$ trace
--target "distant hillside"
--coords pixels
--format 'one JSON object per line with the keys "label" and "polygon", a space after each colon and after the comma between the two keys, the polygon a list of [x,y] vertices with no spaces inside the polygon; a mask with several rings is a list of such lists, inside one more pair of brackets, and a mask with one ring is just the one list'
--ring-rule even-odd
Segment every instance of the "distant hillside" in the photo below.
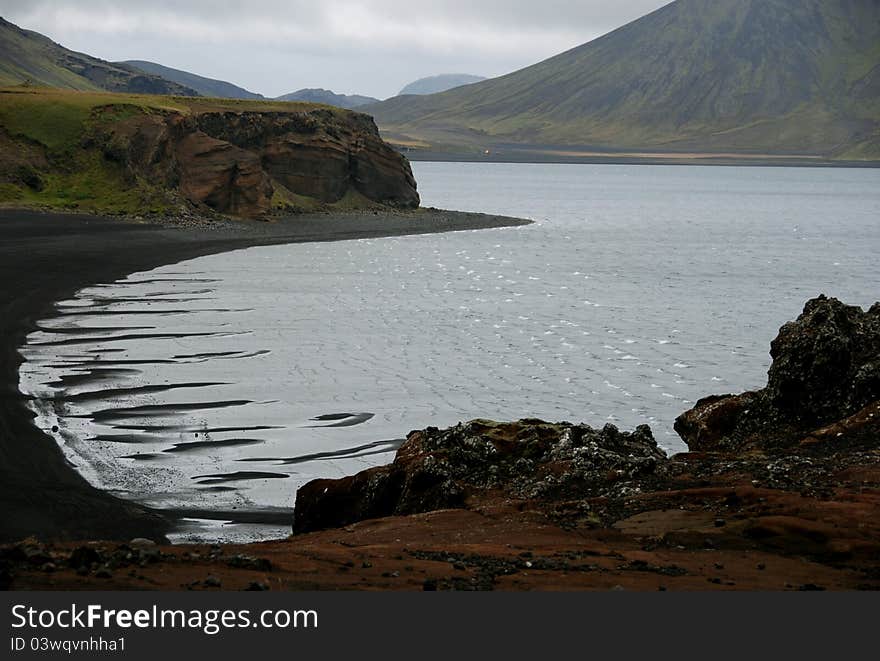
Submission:
{"label": "distant hillside", "polygon": [[388,135],[469,149],[508,144],[588,146],[603,149],[634,149],[680,151],[728,151],[740,153],[815,154],[830,157],[880,159],[880,1],[869,0],[679,0],[598,39],[512,74],[432,96],[395,98],[367,108]]}
{"label": "distant hillside", "polygon": [[352,109],[369,104],[378,102],[378,99],[370,97],[358,95],[347,95],[337,94],[329,90],[317,88],[303,89],[276,98],[276,100],[283,101],[291,101],[317,103],[321,103],[347,109]]}
{"label": "distant hillside", "polygon": [[203,96],[218,98],[249,99],[263,99],[262,95],[254,93],[228,82],[204,77],[195,74],[161,65],[153,62],[137,60],[129,60],[119,64],[133,67],[148,74],[156,75],[194,90]]}
{"label": "distant hillside", "polygon": [[439,75],[422,78],[407,85],[399,92],[399,95],[426,95],[443,92],[458,87],[486,80],[485,77],[467,74],[441,74]]}
{"label": "distant hillside", "polygon": [[67,49],[38,33],[22,29],[0,17],[0,85],[17,85],[28,82],[34,85],[87,91],[103,90],[117,92],[198,96],[197,92],[193,89],[158,76],[149,74],[124,64],[115,64]]}

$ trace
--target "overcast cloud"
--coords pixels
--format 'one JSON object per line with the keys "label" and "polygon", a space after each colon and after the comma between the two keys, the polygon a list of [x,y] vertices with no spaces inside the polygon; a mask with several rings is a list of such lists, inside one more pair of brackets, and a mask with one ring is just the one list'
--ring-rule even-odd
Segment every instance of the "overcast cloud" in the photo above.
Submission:
{"label": "overcast cloud", "polygon": [[356,93],[384,98],[396,94],[402,86],[422,76],[456,72],[492,76],[504,74],[576,46],[667,4],[670,0],[280,0],[177,0],[136,0],[116,3],[103,0],[2,0],[2,16],[24,28],[40,32],[67,47],[109,60],[142,59],[229,81],[270,97],[307,87],[324,87],[342,93]]}

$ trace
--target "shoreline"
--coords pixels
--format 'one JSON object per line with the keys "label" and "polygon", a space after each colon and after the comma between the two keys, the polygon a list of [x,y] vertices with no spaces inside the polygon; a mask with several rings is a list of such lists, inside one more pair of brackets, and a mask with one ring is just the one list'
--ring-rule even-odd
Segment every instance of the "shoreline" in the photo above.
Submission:
{"label": "shoreline", "polygon": [[488,154],[435,150],[404,149],[400,152],[411,162],[481,163],[502,164],[607,165],[702,166],[733,167],[875,169],[880,168],[880,161],[833,160],[820,157],[803,157],[780,155],[741,155],[707,154],[695,155],[674,153],[638,156],[610,152],[583,154],[576,151],[557,150],[553,151],[504,149],[500,148],[498,152]]}
{"label": "shoreline", "polygon": [[[647,425],[625,432],[608,423],[601,429],[568,422],[474,420],[441,430],[433,427],[412,431],[391,462],[344,478],[312,480],[297,490],[291,537],[260,542],[166,543],[171,521],[190,512],[154,511],[94,489],[64,462],[59,445],[32,425],[24,397],[13,387],[0,402],[0,466],[5,472],[0,504],[8,514],[1,534],[26,526],[53,540],[0,544],[0,590],[526,590],[839,591],[880,589],[880,403],[875,380],[854,377],[873,373],[880,340],[880,302],[865,310],[821,295],[807,302],[801,315],[779,331],[766,387],[738,395],[706,396],[677,418],[675,428],[690,450],[670,457],[661,452]],[[389,231],[412,215],[299,217],[292,225],[226,232],[179,230],[94,218],[51,215],[35,218],[19,213],[17,220],[0,216],[0,275],[7,286],[0,313],[7,355],[17,356],[12,329],[20,334],[64,292],[99,273],[106,279],[154,263],[252,245],[340,238]],[[434,211],[419,214],[436,229],[525,221]],[[829,347],[846,347],[834,357],[848,369],[840,373],[825,368]],[[6,456],[12,456],[25,471],[12,475]],[[20,438],[6,434],[12,422],[28,433]],[[18,267],[28,278],[9,279]]]}
{"label": "shoreline", "polygon": [[129,274],[210,254],[265,245],[335,241],[522,226],[532,221],[484,214],[428,209],[409,211],[322,213],[283,217],[270,222],[221,220],[188,223],[184,226],[85,214],[2,208],[0,212],[0,424],[0,508],[5,513],[0,528],[0,542],[15,541],[30,536],[54,540],[151,538],[162,540],[173,524],[163,513],[118,498],[91,486],[67,461],[56,441],[34,426],[26,396],[20,392],[18,370],[22,360],[18,350],[39,319],[50,315],[54,303],[89,285],[116,280]]}

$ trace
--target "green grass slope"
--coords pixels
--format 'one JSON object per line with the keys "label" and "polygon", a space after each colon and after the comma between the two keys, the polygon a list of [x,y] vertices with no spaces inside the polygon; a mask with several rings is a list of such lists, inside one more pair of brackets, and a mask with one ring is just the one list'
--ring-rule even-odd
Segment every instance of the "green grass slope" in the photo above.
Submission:
{"label": "green grass slope", "polygon": [[138,60],[129,60],[118,64],[133,67],[148,74],[155,75],[174,82],[196,91],[202,96],[220,98],[247,99],[263,99],[262,95],[252,92],[228,82],[204,77],[189,72],[168,67],[153,62]]}
{"label": "green grass slope", "polygon": [[590,146],[608,149],[642,149],[676,151],[724,151],[748,153],[810,154],[841,158],[880,159],[880,2],[875,0],[678,0],[605,36],[520,71],[477,84],[426,97],[399,97],[365,108],[389,135],[398,135],[442,145],[476,148],[504,143]]}
{"label": "green grass slope", "polygon": [[124,64],[115,64],[69,50],[38,33],[22,29],[0,17],[0,85],[4,86],[26,84],[86,91],[105,90],[115,92],[158,94],[199,95],[196,91],[190,88],[154,75],[149,74]]}

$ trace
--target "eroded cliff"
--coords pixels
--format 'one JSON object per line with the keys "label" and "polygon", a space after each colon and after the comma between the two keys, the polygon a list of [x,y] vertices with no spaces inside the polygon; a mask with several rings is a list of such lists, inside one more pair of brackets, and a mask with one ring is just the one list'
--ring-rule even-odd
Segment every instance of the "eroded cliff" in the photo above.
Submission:
{"label": "eroded cliff", "polygon": [[[416,208],[420,201],[408,160],[384,142],[370,116],[314,104],[222,102],[171,97],[163,99],[104,95],[92,98],[70,93],[61,97],[61,107],[46,108],[59,93],[4,92],[0,97],[0,138],[14,147],[13,152],[28,156],[24,162],[0,160],[0,201],[133,212],[177,208],[182,203],[234,216],[260,217],[274,210],[313,210],[327,207],[358,208],[377,206]],[[31,113],[47,111],[54,128],[47,133],[45,121],[33,122]]]}
{"label": "eroded cliff", "polygon": [[124,165],[130,177],[157,177],[193,204],[205,205],[221,213],[250,217],[266,213],[276,204],[302,205],[303,198],[329,205],[353,195],[378,204],[407,208],[418,207],[419,199],[411,169],[406,159],[383,142],[374,123],[368,116],[323,108],[288,112],[206,112],[186,117],[178,113],[138,114],[111,124],[95,138],[106,156]]}

